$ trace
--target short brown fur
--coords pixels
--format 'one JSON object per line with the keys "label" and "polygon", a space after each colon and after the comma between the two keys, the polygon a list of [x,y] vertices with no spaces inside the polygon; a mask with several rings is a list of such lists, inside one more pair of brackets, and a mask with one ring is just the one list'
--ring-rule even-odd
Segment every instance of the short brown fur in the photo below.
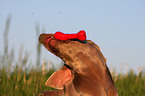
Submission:
{"label": "short brown fur", "polygon": [[58,40],[54,38],[54,34],[41,34],[39,38],[39,40],[45,47],[47,49],[54,54],[62,59],[65,63],[65,64],[61,69],[57,71],[47,80],[46,85],[60,90],[55,91],[57,90],[46,91],[42,92],[37,95],[38,96],[42,93],[42,96],[118,96],[117,90],[114,83],[108,68],[106,64],[106,59],[103,55],[98,45],[97,45],[93,42],[89,40],[87,40],[83,42],[76,40],[70,40],[64,41]]}

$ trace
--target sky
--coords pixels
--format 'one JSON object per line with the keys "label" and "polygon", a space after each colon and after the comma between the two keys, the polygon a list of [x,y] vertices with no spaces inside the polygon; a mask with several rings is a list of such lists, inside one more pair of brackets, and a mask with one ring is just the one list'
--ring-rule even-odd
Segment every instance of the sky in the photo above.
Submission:
{"label": "sky", "polygon": [[[10,27],[8,38],[9,42],[9,50],[14,49],[15,51],[15,57],[17,58],[21,47],[24,47],[24,52],[28,51],[30,58],[34,63],[36,60],[36,52],[38,37],[36,34],[36,26],[39,26],[40,30],[40,33],[55,33],[56,31],[60,31],[64,33],[76,33],[81,30],[85,30],[87,35],[87,39],[91,40],[97,44],[101,48],[102,52],[107,59],[107,64],[110,69],[116,69],[116,71],[120,71],[127,72],[131,68],[137,72],[139,67],[145,70],[145,61],[144,63],[145,57],[145,0],[26,0],[22,1],[16,0],[0,0],[0,54],[3,54],[3,48],[4,44],[3,37],[6,21],[9,16],[11,18]],[[42,53],[41,60],[44,59],[50,63],[50,61],[56,64],[60,64],[61,60],[49,52],[42,46]]]}

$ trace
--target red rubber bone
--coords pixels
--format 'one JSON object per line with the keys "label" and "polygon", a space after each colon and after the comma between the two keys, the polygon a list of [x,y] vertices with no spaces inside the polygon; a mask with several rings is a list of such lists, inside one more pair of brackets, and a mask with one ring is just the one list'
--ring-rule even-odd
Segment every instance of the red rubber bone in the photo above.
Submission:
{"label": "red rubber bone", "polygon": [[57,32],[54,34],[54,38],[65,41],[66,40],[73,39],[77,39],[81,41],[85,41],[86,39],[86,34],[84,30],[79,31],[78,33],[74,34],[65,34],[61,32]]}

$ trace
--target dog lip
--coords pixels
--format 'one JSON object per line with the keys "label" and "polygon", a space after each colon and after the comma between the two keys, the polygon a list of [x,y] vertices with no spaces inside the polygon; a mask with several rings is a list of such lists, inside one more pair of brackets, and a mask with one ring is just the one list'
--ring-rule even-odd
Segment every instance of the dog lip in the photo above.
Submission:
{"label": "dog lip", "polygon": [[64,63],[64,67],[65,66],[71,70],[73,70],[73,68],[68,65]]}
{"label": "dog lip", "polygon": [[53,41],[52,43],[51,40],[57,40],[53,37],[55,36],[50,36],[46,38],[45,41],[50,52],[51,52],[57,56],[60,57],[60,55],[58,49],[53,46],[55,46]]}
{"label": "dog lip", "polygon": [[51,40],[55,39],[52,37],[54,36],[51,36],[46,38],[46,42],[49,47],[49,48],[52,52],[56,52],[54,49],[53,47],[52,49]]}
{"label": "dog lip", "polygon": [[53,39],[53,36],[50,36],[45,39],[48,41],[51,39]]}

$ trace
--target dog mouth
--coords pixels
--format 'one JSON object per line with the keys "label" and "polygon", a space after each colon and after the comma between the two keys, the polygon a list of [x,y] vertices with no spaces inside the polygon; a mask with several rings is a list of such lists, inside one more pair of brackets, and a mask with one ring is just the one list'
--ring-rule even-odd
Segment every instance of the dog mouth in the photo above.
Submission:
{"label": "dog mouth", "polygon": [[57,40],[52,36],[49,36],[47,37],[45,43],[46,41],[46,45],[48,49],[48,50],[57,56],[60,57],[59,50],[55,47],[58,45],[54,43],[56,42],[53,42]]}
{"label": "dog mouth", "polygon": [[66,41],[60,41],[62,40],[55,39],[53,34],[41,34],[39,38],[40,43],[41,43],[52,53],[61,58],[64,63],[64,67],[65,65],[68,69],[73,70],[73,69],[70,65],[65,63],[66,59],[64,55],[63,57],[63,53],[62,55],[58,47],[59,43],[69,42],[68,41],[70,40]]}
{"label": "dog mouth", "polygon": [[68,65],[64,63],[64,67],[65,65],[68,69],[73,70],[73,68]]}
{"label": "dog mouth", "polygon": [[46,38],[46,42],[48,46],[48,47],[50,50],[51,51],[56,53],[58,51],[56,49],[52,47],[53,43],[51,45],[51,41],[55,39],[53,38],[55,37],[51,36]]}

